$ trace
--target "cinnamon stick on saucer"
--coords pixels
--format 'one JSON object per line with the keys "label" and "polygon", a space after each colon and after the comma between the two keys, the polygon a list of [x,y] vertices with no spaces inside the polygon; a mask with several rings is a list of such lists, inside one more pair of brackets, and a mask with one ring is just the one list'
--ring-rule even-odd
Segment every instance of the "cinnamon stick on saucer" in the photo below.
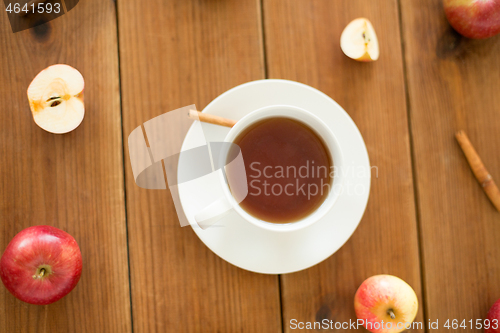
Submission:
{"label": "cinnamon stick on saucer", "polygon": [[225,118],[218,116],[205,113],[199,112],[195,110],[189,110],[188,117],[195,120],[199,120],[199,121],[227,127],[232,127],[236,124],[235,120]]}
{"label": "cinnamon stick on saucer", "polygon": [[492,177],[489,173],[464,131],[461,130],[456,133],[455,136],[464,153],[473,172],[476,178],[481,185],[483,189],[494,206],[500,213],[500,192]]}

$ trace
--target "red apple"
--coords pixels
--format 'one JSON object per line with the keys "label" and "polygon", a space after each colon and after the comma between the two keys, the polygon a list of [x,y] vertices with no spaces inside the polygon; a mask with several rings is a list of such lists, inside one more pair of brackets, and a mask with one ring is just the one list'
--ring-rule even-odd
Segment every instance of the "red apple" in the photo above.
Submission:
{"label": "red apple", "polygon": [[396,333],[404,331],[406,325],[411,325],[416,316],[418,309],[418,299],[413,289],[404,281],[397,277],[389,275],[377,275],[369,278],[363,282],[356,292],[354,305],[357,318],[363,321],[363,326],[371,332],[384,333]]}
{"label": "red apple", "polygon": [[49,226],[34,226],[23,230],[12,239],[0,260],[0,277],[4,285],[14,296],[23,301],[31,304],[42,305],[53,303],[68,294],[76,285],[79,281],[82,269],[82,258],[78,244],[72,236],[62,230]]}
{"label": "red apple", "polygon": [[491,308],[488,313],[487,318],[489,320],[489,324],[490,324],[488,329],[485,329],[485,333],[500,333],[500,299],[495,302]]}
{"label": "red apple", "polygon": [[449,22],[455,30],[465,37],[476,39],[482,39],[491,37],[500,33],[500,0],[444,0],[444,9]]}

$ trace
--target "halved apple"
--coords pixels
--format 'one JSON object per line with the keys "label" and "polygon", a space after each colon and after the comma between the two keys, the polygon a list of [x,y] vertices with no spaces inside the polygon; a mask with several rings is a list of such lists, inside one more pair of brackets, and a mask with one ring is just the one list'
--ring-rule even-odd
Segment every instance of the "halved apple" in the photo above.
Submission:
{"label": "halved apple", "polygon": [[43,129],[49,132],[57,134],[67,133],[78,127],[83,120],[84,116],[84,105],[83,101],[84,79],[80,72],[74,68],[70,66],[62,64],[57,64],[49,67],[39,73],[33,80],[28,88],[27,93],[30,106],[35,123]]}
{"label": "halved apple", "polygon": [[377,60],[379,57],[379,46],[377,37],[374,29],[370,21],[365,18],[358,18],[348,24],[342,33],[340,42],[341,48],[345,55],[358,61],[368,62]]}

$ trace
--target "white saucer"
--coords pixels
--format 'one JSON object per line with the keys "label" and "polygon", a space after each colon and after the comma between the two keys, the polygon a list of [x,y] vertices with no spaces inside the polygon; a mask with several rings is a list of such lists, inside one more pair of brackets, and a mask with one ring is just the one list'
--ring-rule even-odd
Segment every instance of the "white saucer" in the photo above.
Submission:
{"label": "white saucer", "polygon": [[[294,272],[308,268],[326,259],[338,250],[353,234],[363,215],[368,201],[370,185],[370,168],[367,150],[360,132],[350,117],[338,104],[325,94],[304,84],[285,80],[261,80],[247,83],[236,87],[222,94],[209,104],[202,112],[238,120],[251,111],[270,105],[290,105],[306,109],[322,119],[331,129],[340,143],[348,169],[344,170],[344,191],[332,209],[321,220],[306,228],[295,232],[279,233],[263,230],[246,221],[233,211],[215,225],[205,230],[198,227],[193,219],[196,213],[222,195],[218,175],[213,173],[192,185],[179,188],[179,194],[183,209],[189,222],[202,242],[216,254],[233,265],[254,272],[270,274],[280,274]],[[208,141],[223,141],[230,129],[219,126],[203,124],[204,135]],[[200,131],[194,131],[192,126],[186,136],[182,150],[198,146],[204,141]]]}

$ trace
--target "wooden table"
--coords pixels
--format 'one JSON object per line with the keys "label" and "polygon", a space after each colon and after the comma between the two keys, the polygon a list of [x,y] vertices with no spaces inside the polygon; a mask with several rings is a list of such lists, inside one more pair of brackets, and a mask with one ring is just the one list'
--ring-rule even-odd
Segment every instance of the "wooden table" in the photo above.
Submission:
{"label": "wooden table", "polygon": [[[500,297],[500,217],[477,184],[453,136],[456,130],[465,129],[495,179],[500,179],[500,36],[482,41],[465,40],[448,26],[440,0],[237,0],[82,0],[72,11],[44,26],[13,34],[4,13],[0,15],[0,98],[0,252],[21,229],[38,224],[49,224],[66,230],[78,240],[85,261],[81,281],[71,294],[55,304],[41,307],[21,303],[0,286],[0,332],[292,332],[289,321],[354,320],[353,295],[363,279],[375,274],[394,274],[406,280],[417,292],[421,306],[416,321],[459,319],[483,319],[492,303]],[[169,110],[195,103],[200,110],[223,91],[242,83],[263,78],[281,78],[299,81],[320,89],[341,104],[358,125],[367,145],[372,165],[378,167],[378,178],[373,177],[370,201],[362,222],[352,238],[335,254],[317,266],[301,272],[279,276],[250,273],[226,263],[204,246],[190,228],[179,227],[169,192],[145,190],[135,186],[125,144],[129,133],[142,123]],[[78,129],[67,135],[52,135],[38,128],[31,118],[26,95],[27,85],[40,70],[54,63],[65,63],[80,69],[86,80],[86,118]],[[339,46],[340,33],[347,23],[361,15],[370,19],[378,32],[382,57],[372,64],[357,63],[343,56]]]}

